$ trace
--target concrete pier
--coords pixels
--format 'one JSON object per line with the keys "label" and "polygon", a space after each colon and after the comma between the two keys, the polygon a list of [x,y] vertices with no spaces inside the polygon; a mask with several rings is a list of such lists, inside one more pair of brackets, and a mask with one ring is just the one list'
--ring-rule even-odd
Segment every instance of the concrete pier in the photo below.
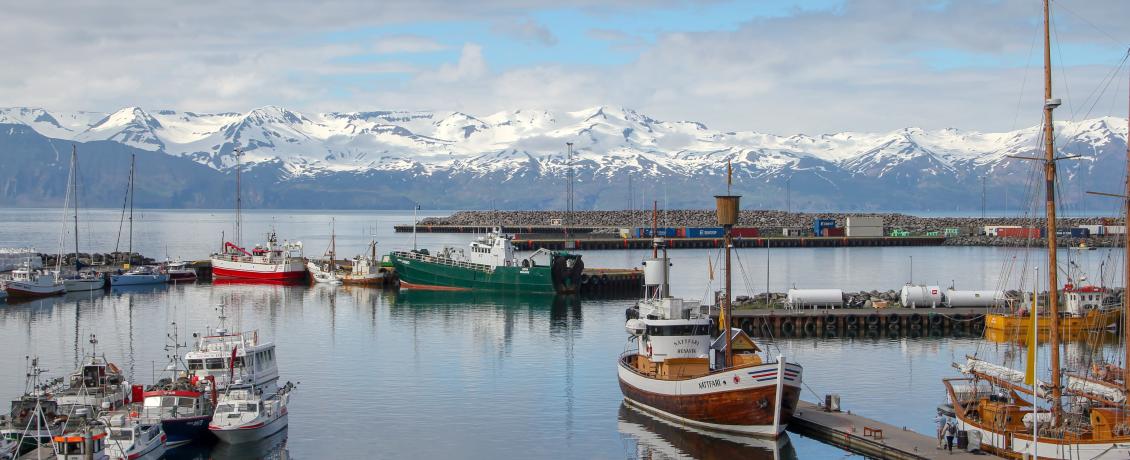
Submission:
{"label": "concrete pier", "polygon": [[816,404],[800,401],[792,421],[789,425],[789,430],[867,457],[886,460],[913,460],[942,458],[959,460],[987,457],[959,450],[955,445],[952,454],[947,451],[937,449],[937,442],[936,438],[911,431],[903,427],[899,427],[846,412],[825,412],[823,408]]}

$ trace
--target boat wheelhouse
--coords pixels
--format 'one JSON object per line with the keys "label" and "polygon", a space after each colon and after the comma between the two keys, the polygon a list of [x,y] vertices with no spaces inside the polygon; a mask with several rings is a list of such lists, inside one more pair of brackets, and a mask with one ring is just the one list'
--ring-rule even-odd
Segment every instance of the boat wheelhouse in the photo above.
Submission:
{"label": "boat wheelhouse", "polygon": [[216,390],[222,391],[233,385],[249,385],[266,388],[272,390],[277,387],[277,381],[279,377],[275,354],[275,345],[270,342],[260,342],[258,331],[229,333],[227,329],[223,305],[219,309],[220,327],[203,335],[193,333],[197,340],[196,349],[185,354],[188,378],[198,381],[208,380],[214,383]]}
{"label": "boat wheelhouse", "polygon": [[[69,375],[65,387],[55,393],[54,398],[61,412],[66,414],[73,413],[80,408],[86,408],[93,412],[117,409],[129,402],[131,387],[118,367],[101,356],[92,353],[80,367]],[[92,334],[90,343],[96,346],[98,340]]]}

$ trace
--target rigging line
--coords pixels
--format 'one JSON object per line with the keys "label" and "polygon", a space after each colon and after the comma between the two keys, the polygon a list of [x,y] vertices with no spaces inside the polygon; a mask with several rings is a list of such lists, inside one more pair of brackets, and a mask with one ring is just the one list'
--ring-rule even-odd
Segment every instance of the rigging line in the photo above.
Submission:
{"label": "rigging line", "polygon": [[1111,40],[1111,43],[1120,46],[1124,45],[1124,43],[1107,31],[1099,27],[1095,24],[1079,13],[1078,13],[1067,7],[1065,3],[1056,1],[1057,8],[1066,11],[1074,16]]}
{"label": "rigging line", "polygon": [[1038,38],[1042,35],[1041,30],[1043,25],[1037,24],[1034,28],[1028,56],[1026,60],[1026,66],[1022,76],[1022,84],[1018,93],[1018,97],[1016,109],[1013,122],[1010,130],[1015,130],[1017,125],[1019,116],[1021,112],[1022,103],[1025,92],[1028,74],[1031,69],[1032,58]]}
{"label": "rigging line", "polygon": [[[1084,101],[1084,105],[1094,97],[1094,101],[1090,105],[1090,107],[1082,119],[1088,118],[1101,99],[1103,95],[1113,82],[1115,81],[1125,65],[1130,54],[1130,49],[1120,60],[1117,67],[1113,67],[1092,91]],[[1112,100],[1112,109],[1114,104],[1117,100]],[[1121,85],[1115,88],[1121,89]],[[1074,119],[1076,114],[1072,114]]]}
{"label": "rigging line", "polygon": [[[1055,42],[1055,48],[1060,64],[1059,68],[1061,75],[1062,85],[1066,94],[1066,98],[1068,106],[1068,113],[1076,113],[1072,107],[1072,98],[1070,95],[1070,86],[1068,83],[1066,71],[1066,61],[1064,60],[1060,41],[1058,35],[1057,23],[1054,19],[1049,19],[1051,25],[1053,41]],[[1075,121],[1073,117],[1071,121]]]}

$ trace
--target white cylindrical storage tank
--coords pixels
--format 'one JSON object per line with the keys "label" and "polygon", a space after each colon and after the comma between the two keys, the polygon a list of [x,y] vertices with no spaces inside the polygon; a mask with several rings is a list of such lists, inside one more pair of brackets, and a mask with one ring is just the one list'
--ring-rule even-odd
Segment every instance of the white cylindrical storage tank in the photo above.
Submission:
{"label": "white cylindrical storage tank", "polygon": [[787,294],[786,305],[791,308],[815,307],[813,308],[824,307],[834,308],[843,306],[843,291],[840,289],[789,289]]}
{"label": "white cylindrical storage tank", "polygon": [[644,279],[645,285],[652,286],[662,285],[666,283],[666,271],[665,269],[666,259],[646,259],[644,262]]}
{"label": "white cylindrical storage tank", "polygon": [[941,304],[943,299],[942,291],[939,286],[919,285],[912,285],[908,284],[903,286],[900,295],[900,302],[903,307],[935,307]]}
{"label": "white cylindrical storage tank", "polygon": [[950,289],[945,291],[944,300],[944,304],[949,307],[987,307],[1000,306],[1005,304],[1005,295],[1003,291],[980,290],[958,290]]}

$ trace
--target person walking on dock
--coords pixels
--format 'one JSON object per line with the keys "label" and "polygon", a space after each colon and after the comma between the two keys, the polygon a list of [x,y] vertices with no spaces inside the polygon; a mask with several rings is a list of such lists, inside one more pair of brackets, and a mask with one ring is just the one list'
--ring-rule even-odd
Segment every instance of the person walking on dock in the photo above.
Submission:
{"label": "person walking on dock", "polygon": [[945,435],[945,428],[949,418],[939,409],[935,418],[934,419],[936,426],[937,450],[941,450],[944,446],[943,443]]}
{"label": "person walking on dock", "polygon": [[947,417],[947,421],[945,427],[946,448],[951,455],[953,451],[954,438],[957,430],[956,426],[956,422],[951,418]]}

